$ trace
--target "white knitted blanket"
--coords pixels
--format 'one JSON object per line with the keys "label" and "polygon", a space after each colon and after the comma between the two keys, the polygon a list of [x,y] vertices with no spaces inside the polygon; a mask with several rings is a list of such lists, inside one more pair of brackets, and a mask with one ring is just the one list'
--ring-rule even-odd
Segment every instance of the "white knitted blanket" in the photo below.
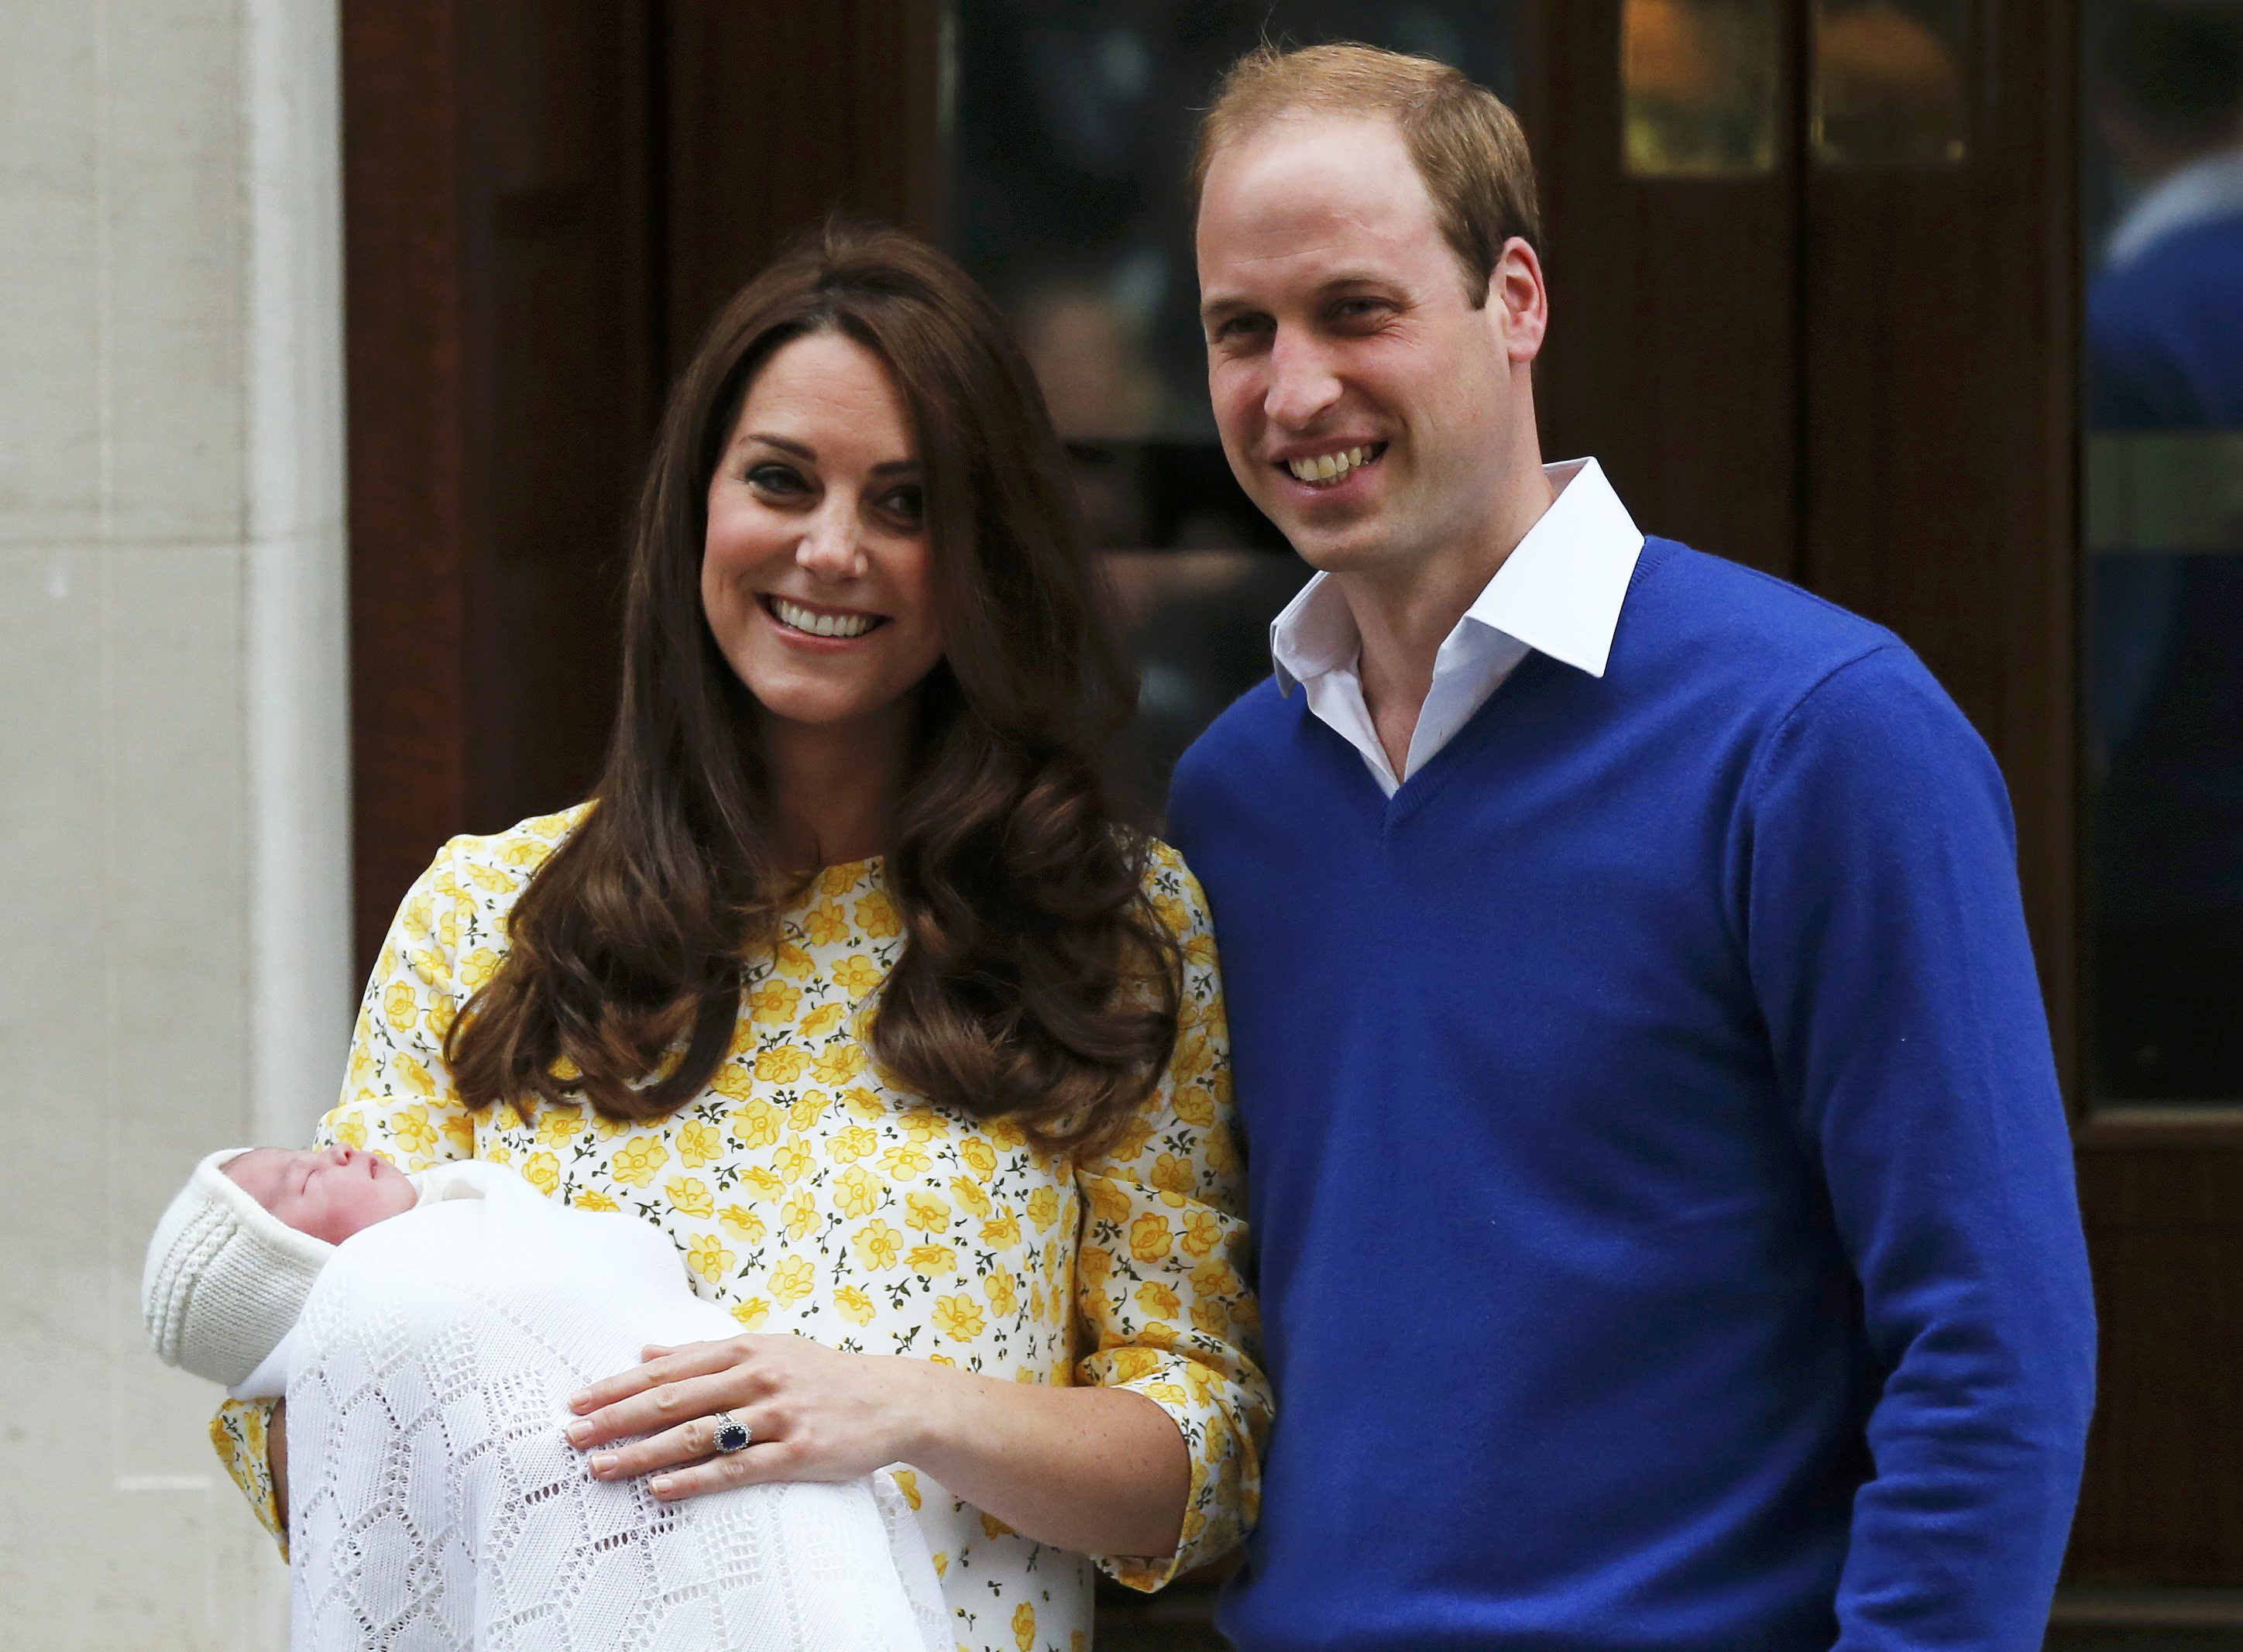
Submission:
{"label": "white knitted blanket", "polygon": [[294,1647],[298,1652],[917,1652],[951,1646],[939,1584],[913,1516],[885,1474],[853,1482],[755,1486],[664,1506],[638,1481],[596,1482],[562,1434],[567,1395],[637,1362],[642,1345],[718,1338],[738,1331],[728,1314],[693,1296],[670,1241],[629,1216],[569,1210],[500,1167],[472,1165],[416,1210],[372,1226],[344,1243],[316,1282],[291,1345],[286,1384]]}

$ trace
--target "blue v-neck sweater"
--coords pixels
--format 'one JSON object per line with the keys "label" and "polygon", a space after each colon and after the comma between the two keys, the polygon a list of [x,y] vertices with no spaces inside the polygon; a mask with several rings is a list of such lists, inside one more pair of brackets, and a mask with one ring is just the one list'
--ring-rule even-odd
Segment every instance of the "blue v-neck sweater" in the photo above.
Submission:
{"label": "blue v-neck sweater", "polygon": [[1176,771],[1169,829],[1209,893],[1224,973],[1270,1373],[1279,1393],[1259,1526],[1219,1621],[1244,1651],[1468,1648],[1760,1652],[2038,1649],[2073,1504],[2092,1388],[2093,1317],[2063,1112],[2018,893],[2007,795],[1986,747],[1918,661],[1892,635],[1767,577],[1654,539],[1640,558],[1602,679],[1535,654],[1390,801],[1345,740],[1267,682],[1224,714]]}

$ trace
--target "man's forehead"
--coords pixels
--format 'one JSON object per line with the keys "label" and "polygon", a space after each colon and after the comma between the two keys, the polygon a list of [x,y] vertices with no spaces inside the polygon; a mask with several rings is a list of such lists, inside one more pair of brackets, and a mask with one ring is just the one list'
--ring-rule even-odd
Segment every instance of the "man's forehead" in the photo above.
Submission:
{"label": "man's forehead", "polygon": [[1285,116],[1217,151],[1202,193],[1196,235],[1201,278],[1210,299],[1221,285],[1313,275],[1319,283],[1335,280],[1344,273],[1373,280],[1441,253],[1442,241],[1435,212],[1398,130],[1386,119],[1347,116]]}

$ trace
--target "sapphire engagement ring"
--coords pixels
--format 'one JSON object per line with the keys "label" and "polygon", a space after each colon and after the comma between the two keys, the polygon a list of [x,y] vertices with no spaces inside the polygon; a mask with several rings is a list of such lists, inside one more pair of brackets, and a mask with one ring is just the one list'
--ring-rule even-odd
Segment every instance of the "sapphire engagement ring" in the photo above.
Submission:
{"label": "sapphire engagement ring", "polygon": [[731,1453],[744,1449],[751,1444],[753,1436],[747,1426],[736,1419],[729,1411],[721,1411],[714,1414],[712,1420],[716,1425],[712,1438],[713,1449],[719,1453]]}

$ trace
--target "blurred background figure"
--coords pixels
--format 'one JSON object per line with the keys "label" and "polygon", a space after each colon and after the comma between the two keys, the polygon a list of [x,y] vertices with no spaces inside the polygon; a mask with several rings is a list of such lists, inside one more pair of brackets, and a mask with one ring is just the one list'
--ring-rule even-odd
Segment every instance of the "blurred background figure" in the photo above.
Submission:
{"label": "blurred background figure", "polygon": [[2098,0],[2090,13],[2085,67],[2091,115],[2085,145],[2091,277],[2087,293],[2088,738],[2098,1075],[2108,1095],[2144,1099],[2224,1100],[2243,1095],[2243,1042],[2234,1023],[2243,971],[2243,7],[2232,0]]}

